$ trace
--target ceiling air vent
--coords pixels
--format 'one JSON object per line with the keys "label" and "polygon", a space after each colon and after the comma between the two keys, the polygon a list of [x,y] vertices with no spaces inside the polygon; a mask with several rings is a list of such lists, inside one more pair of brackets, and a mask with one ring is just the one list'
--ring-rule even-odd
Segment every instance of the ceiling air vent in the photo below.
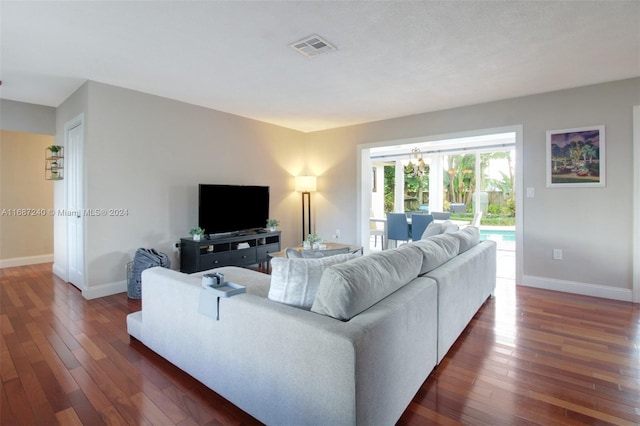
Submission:
{"label": "ceiling air vent", "polygon": [[309,57],[313,57],[332,51],[336,50],[336,47],[332,45],[321,37],[316,35],[313,35],[294,43],[289,46],[305,56]]}

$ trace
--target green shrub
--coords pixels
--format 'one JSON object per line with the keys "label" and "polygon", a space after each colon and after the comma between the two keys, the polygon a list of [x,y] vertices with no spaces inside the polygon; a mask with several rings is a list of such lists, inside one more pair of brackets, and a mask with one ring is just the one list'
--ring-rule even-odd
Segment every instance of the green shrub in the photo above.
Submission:
{"label": "green shrub", "polygon": [[502,213],[502,211],[501,206],[495,205],[494,206],[493,204],[488,206],[488,214],[494,215],[498,215]]}

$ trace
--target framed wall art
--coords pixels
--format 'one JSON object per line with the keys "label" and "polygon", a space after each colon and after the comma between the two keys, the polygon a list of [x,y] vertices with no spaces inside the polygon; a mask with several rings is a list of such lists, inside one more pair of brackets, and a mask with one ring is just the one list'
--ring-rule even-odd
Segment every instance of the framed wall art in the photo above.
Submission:
{"label": "framed wall art", "polygon": [[547,187],[605,187],[605,130],[604,125],[579,128],[546,131],[547,171]]}

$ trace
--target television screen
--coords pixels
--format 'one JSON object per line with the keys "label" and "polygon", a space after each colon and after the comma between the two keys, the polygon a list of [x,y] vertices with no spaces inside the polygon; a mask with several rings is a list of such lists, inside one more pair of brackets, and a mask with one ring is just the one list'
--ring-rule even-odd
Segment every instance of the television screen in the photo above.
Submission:
{"label": "television screen", "polygon": [[206,234],[215,234],[251,230],[259,228],[265,228],[269,213],[269,186],[261,186],[205,184],[199,184],[199,205],[198,226],[204,229]]}

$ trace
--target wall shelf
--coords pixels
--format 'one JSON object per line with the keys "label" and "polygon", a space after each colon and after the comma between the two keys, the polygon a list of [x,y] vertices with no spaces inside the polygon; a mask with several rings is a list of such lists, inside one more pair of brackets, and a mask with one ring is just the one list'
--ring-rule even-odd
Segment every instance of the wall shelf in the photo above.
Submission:
{"label": "wall shelf", "polygon": [[59,151],[53,153],[49,148],[45,149],[45,180],[62,180],[64,177],[64,148],[60,147]]}

